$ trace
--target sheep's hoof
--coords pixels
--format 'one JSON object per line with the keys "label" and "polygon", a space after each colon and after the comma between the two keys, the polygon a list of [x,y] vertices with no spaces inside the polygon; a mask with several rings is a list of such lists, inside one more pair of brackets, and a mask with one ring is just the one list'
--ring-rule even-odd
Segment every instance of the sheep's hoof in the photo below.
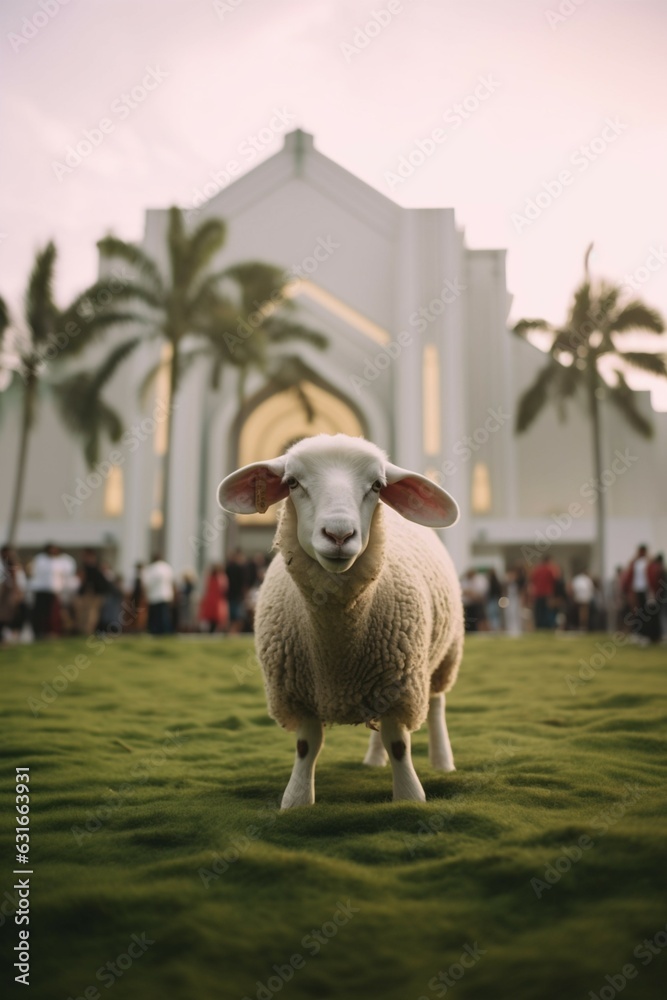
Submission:
{"label": "sheep's hoof", "polygon": [[296,807],[313,805],[315,801],[314,794],[302,788],[291,789],[288,784],[281,802],[281,811],[287,809]]}
{"label": "sheep's hoof", "polygon": [[363,764],[368,766],[377,767],[385,767],[388,761],[388,756],[385,751],[381,754],[373,754],[369,750],[363,760]]}
{"label": "sheep's hoof", "polygon": [[404,801],[413,801],[426,802],[426,796],[423,788],[419,787],[420,788],[408,791],[394,792],[393,797],[393,802]]}
{"label": "sheep's hoof", "polygon": [[444,772],[452,772],[456,770],[453,760],[445,758],[439,758],[437,759],[430,759],[431,766],[436,770]]}

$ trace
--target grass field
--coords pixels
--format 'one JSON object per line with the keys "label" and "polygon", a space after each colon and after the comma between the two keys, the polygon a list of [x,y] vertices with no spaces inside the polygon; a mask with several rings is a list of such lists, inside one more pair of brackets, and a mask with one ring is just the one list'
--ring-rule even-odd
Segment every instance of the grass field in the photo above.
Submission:
{"label": "grass field", "polygon": [[414,737],[414,759],[428,798],[427,804],[391,803],[391,770],[363,767],[367,729],[339,728],[329,731],[317,772],[317,805],[280,814],[276,808],[292,767],[292,739],[266,717],[261,677],[247,639],[201,642],[120,638],[98,649],[73,640],[2,652],[2,853],[3,945],[9,954],[19,934],[11,916],[15,826],[11,799],[16,765],[29,765],[31,797],[30,998],[112,997],[116,1000],[199,1000],[284,997],[413,1000],[420,998],[588,998],[591,992],[605,1000],[622,990],[624,1000],[658,998],[667,976],[667,897],[665,892],[666,650],[619,647],[606,660],[591,638],[527,636],[523,640],[475,638],[469,641],[459,681],[449,700],[448,720],[458,771],[446,776],[429,769],[424,731]]}

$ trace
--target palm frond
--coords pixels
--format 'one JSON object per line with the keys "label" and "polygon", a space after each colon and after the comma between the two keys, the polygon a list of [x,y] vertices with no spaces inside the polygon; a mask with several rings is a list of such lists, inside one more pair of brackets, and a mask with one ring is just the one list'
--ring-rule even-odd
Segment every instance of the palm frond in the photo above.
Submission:
{"label": "palm frond", "polygon": [[9,310],[4,298],[0,297],[0,338],[1,338],[8,326],[10,321]]}
{"label": "palm frond", "polygon": [[187,243],[186,255],[188,284],[198,275],[202,273],[215,256],[224,245],[226,237],[226,226],[222,219],[211,219],[202,223],[190,237]]}
{"label": "palm frond", "polygon": [[607,387],[608,398],[612,403],[623,415],[629,424],[639,433],[646,438],[652,438],[654,431],[652,423],[637,409],[636,400],[636,395],[628,385],[622,373],[616,369],[617,382],[616,386]]}
{"label": "palm frond", "polygon": [[529,428],[545,406],[549,398],[551,390],[555,382],[559,377],[559,369],[563,367],[555,360],[549,360],[545,366],[539,371],[532,385],[522,395],[519,401],[516,417],[515,427],[517,432],[521,433]]}
{"label": "palm frond", "polygon": [[33,344],[39,344],[45,342],[52,331],[53,325],[57,312],[53,299],[53,277],[57,252],[54,242],[50,241],[44,249],[37,254],[29,279],[25,300],[25,309],[26,319],[31,332]]}
{"label": "palm frond", "polygon": [[644,371],[661,376],[667,376],[667,366],[663,355],[647,352],[619,351],[618,356],[631,365]]}
{"label": "palm frond", "polygon": [[279,267],[256,261],[247,261],[228,267],[224,273],[224,277],[228,277],[236,284],[241,297],[241,308],[246,315],[250,315],[269,303],[280,303],[281,308],[289,308],[293,305],[290,300],[283,299],[283,293],[288,280],[285,271]]}
{"label": "palm frond", "polygon": [[187,239],[185,233],[182,213],[178,207],[172,206],[169,210],[168,228],[167,239],[171,272],[171,280],[173,288],[180,289],[185,283],[185,260],[187,249]]}
{"label": "palm frond", "polygon": [[640,300],[632,300],[626,304],[611,322],[609,328],[611,333],[621,333],[631,330],[637,330],[659,334],[664,332],[665,327],[663,318],[659,311],[648,306]]}
{"label": "palm frond", "polygon": [[526,318],[518,321],[511,330],[511,332],[525,339],[527,334],[534,330],[553,332],[553,326],[545,320],[540,318]]}
{"label": "palm frond", "polygon": [[575,290],[568,318],[567,327],[572,330],[576,338],[586,337],[585,331],[595,324],[595,313],[591,298],[591,287],[590,282],[586,281]]}
{"label": "palm frond", "polygon": [[267,337],[269,345],[287,343],[295,341],[308,344],[320,350],[326,349],[329,343],[328,338],[320,332],[301,324],[292,322],[279,316],[274,315],[268,318],[262,325]]}
{"label": "palm frond", "polygon": [[93,373],[90,389],[92,394],[98,394],[113,376],[122,362],[139,346],[142,341],[141,337],[133,337],[116,346]]}
{"label": "palm frond", "polygon": [[[116,237],[110,235],[98,241],[97,245],[101,255],[107,259],[117,259],[126,263],[131,267],[133,283],[139,283],[147,287],[159,298],[164,294],[164,281],[157,263],[140,247],[135,244],[128,243]],[[112,283],[112,277],[106,277],[99,280],[97,284],[109,290]],[[125,280],[118,279],[123,285]]]}

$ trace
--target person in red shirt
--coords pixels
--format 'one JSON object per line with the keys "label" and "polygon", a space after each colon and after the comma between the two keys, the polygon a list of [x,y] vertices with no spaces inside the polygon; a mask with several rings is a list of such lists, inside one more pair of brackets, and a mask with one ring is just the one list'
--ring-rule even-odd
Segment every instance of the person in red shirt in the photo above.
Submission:
{"label": "person in red shirt", "polygon": [[553,601],[555,594],[556,582],[560,575],[558,568],[546,553],[538,566],[534,568],[531,574],[531,587],[534,604],[534,621],[536,629],[549,629],[554,627]]}

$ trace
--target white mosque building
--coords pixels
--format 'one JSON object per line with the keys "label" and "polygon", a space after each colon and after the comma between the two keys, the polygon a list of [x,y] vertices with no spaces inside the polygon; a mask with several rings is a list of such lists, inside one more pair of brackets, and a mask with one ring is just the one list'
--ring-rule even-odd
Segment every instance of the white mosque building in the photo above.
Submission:
{"label": "white mosque building", "polygon": [[[242,407],[231,371],[215,395],[208,389],[205,365],[190,368],[179,390],[174,418],[170,522],[165,554],[178,572],[217,561],[231,543],[251,551],[269,547],[275,512],[239,518],[231,528],[216,506],[216,486],[237,466],[277,455],[294,439],[318,432],[362,434],[386,449],[394,463],[420,471],[442,483],[458,500],[463,516],[443,537],[461,571],[471,564],[503,566],[546,545],[566,569],[591,557],[597,488],[592,479],[590,431],[584,416],[572,410],[565,424],[548,408],[526,434],[514,434],[516,402],[545,360],[542,352],[508,333],[507,320],[511,299],[506,286],[504,249],[468,249],[452,208],[404,209],[316,150],[312,136],[298,129],[286,136],[283,149],[219,191],[213,183],[211,197],[198,208],[194,222],[221,216],[228,224],[228,240],[214,267],[245,260],[262,260],[290,271],[299,320],[327,335],[329,349],[297,348],[314,375],[306,390],[317,411],[310,423],[292,391],[270,391],[258,375],[250,379]],[[148,557],[159,518],[164,444],[164,386],[158,381],[155,399],[141,405],[138,390],[159,349],[152,341],[114,378],[106,397],[123,415],[130,436],[108,450],[106,464],[90,479],[79,447],[52,417],[45,401],[32,439],[18,547],[28,553],[51,538],[73,553],[87,545],[103,548],[127,580],[134,562]],[[626,561],[641,540],[655,550],[667,548],[667,414],[651,413],[656,433],[652,441],[641,440],[614,411],[604,410],[604,484],[608,513],[607,566]],[[5,407],[0,426],[0,526],[7,524],[18,443],[18,408]],[[167,210],[148,209],[142,247],[158,259],[164,259]],[[650,413],[648,393],[639,402]]]}

